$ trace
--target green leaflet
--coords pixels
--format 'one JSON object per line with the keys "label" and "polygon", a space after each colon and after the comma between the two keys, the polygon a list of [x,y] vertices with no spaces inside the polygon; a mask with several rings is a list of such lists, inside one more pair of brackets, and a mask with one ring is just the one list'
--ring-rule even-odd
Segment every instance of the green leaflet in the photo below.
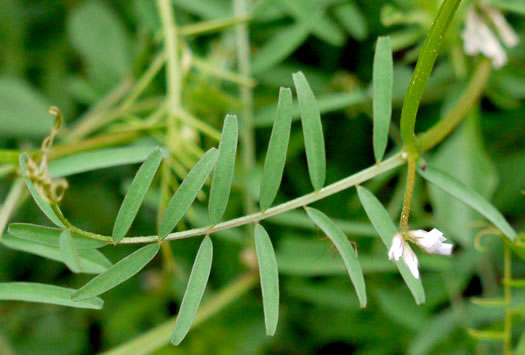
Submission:
{"label": "green leaflet", "polygon": [[67,176],[94,170],[122,165],[138,163],[143,161],[158,147],[150,145],[139,145],[119,148],[108,148],[79,153],[69,156],[51,161],[49,164],[49,173],[52,178]]}
{"label": "green leaflet", "polygon": [[516,237],[516,233],[497,209],[492,205],[478,193],[449,175],[437,169],[427,166],[424,172],[419,168],[418,173],[437,187],[466,204],[481,214],[491,222],[507,236],[511,241]]}
{"label": "green leaflet", "polygon": [[256,55],[254,55],[251,67],[253,74],[262,74],[267,69],[279,63],[287,57],[301,45],[310,33],[308,28],[304,23],[290,25],[276,33],[278,34],[265,43],[263,47],[258,49]]}
{"label": "green leaflet", "polygon": [[112,235],[114,243],[119,243],[125,236],[132,224],[156,173],[162,160],[162,151],[157,147],[148,157],[138,171],[122,203],[115,222]]}
{"label": "green leaflet", "polygon": [[[18,238],[33,242],[50,246],[57,248],[59,247],[59,237],[63,229],[49,227],[23,223],[13,223],[9,225],[8,233]],[[105,242],[91,239],[72,234],[75,246],[78,249],[93,249],[102,247],[108,245]]]}
{"label": "green leaflet", "polygon": [[206,236],[201,243],[195,260],[187,286],[176,322],[173,334],[171,338],[171,343],[175,345],[179,345],[187,334],[194,320],[203,295],[209,278],[212,263],[213,253],[213,245],[209,236]]}
{"label": "green leaflet", "polygon": [[6,283],[0,283],[0,300],[8,300],[41,303],[52,304],[77,308],[96,309],[101,309],[103,305],[103,300],[99,298],[90,298],[80,302],[75,302],[71,300],[71,296],[75,290],[73,289],[38,283],[18,282],[8,282]]}
{"label": "green leaflet", "polygon": [[233,178],[235,166],[235,161],[238,139],[238,132],[237,117],[233,115],[227,115],[224,122],[221,138],[218,150],[218,156],[212,180],[209,197],[209,207],[208,205],[210,224],[213,225],[217,224],[221,219],[226,209],[230,194]]}
{"label": "green leaflet", "polygon": [[74,293],[71,298],[75,301],[79,301],[99,295],[111,289],[124,282],[136,274],[146,266],[156,255],[160,248],[160,244],[154,242],[153,244],[147,245],[137,250],[115,264],[105,272],[97,276],[91,280],[85,285]]}
{"label": "green leaflet", "polygon": [[393,71],[393,66],[392,51],[389,37],[379,37],[377,42],[373,67],[373,120],[374,124],[373,131],[373,140],[374,154],[377,164],[382,160],[387,146],[390,121],[392,110]]}
{"label": "green leaflet", "polygon": [[62,257],[66,265],[72,272],[77,273],[81,271],[79,255],[75,247],[74,242],[69,231],[65,230],[60,233],[59,239],[59,248],[61,252]]}
{"label": "green leaflet", "polygon": [[[59,262],[64,262],[61,252],[58,247],[54,247],[47,245],[41,244],[26,240],[16,238],[8,234],[4,234],[2,244],[9,248],[33,254]],[[78,250],[80,268],[83,273],[98,274],[107,270],[112,264],[101,252],[95,249],[88,249],[86,250]]]}
{"label": "green leaflet", "polygon": [[[357,190],[359,198],[368,217],[381,238],[387,249],[389,249],[392,243],[392,238],[397,232],[397,230],[386,210],[377,198],[369,191],[363,187],[359,186],[358,185]],[[413,295],[417,304],[421,304],[425,302],[425,293],[421,281],[413,276],[402,260],[394,261],[405,282]],[[387,258],[387,254],[385,252],[385,258]]]}
{"label": "green leaflet", "polygon": [[366,18],[355,4],[351,2],[345,2],[340,5],[334,8],[334,14],[341,24],[349,34],[353,37],[358,40],[364,40],[368,33]]}
{"label": "green leaflet", "polygon": [[270,237],[262,225],[256,223],[255,230],[255,242],[257,258],[258,262],[263,300],[264,311],[266,330],[266,334],[270,336],[274,335],[277,327],[279,315],[279,283],[277,263],[273,246]]}
{"label": "green leaflet", "polygon": [[316,99],[303,73],[298,72],[293,74],[293,78],[296,88],[301,114],[301,120],[303,129],[308,167],[311,181],[315,190],[319,190],[323,187],[325,180],[326,161],[325,154],[325,149],[323,132],[319,110]]}
{"label": "green leaflet", "polygon": [[159,238],[163,239],[170,233],[187,211],[200,191],[214,166],[217,159],[218,152],[216,148],[212,148],[205,153],[205,154],[196,164],[187,175],[170,201],[162,218],[159,229]]}
{"label": "green leaflet", "polygon": [[264,165],[264,169],[260,191],[260,208],[264,210],[268,209],[272,204],[280,186],[285,165],[288,146],[289,142],[291,125],[292,93],[290,89],[281,87],[279,94],[279,99],[277,107],[277,113],[270,138],[269,145]]}
{"label": "green leaflet", "polygon": [[312,220],[328,237],[332,241],[336,247],[343,260],[348,273],[355,288],[360,304],[361,308],[365,308],[367,303],[366,288],[363,275],[360,264],[353,248],[346,236],[330,219],[330,218],[320,211],[313,208],[307,208],[306,210],[308,215]]}
{"label": "green leaflet", "polygon": [[39,194],[36,189],[33,183],[27,176],[27,170],[26,165],[29,158],[28,154],[25,152],[19,156],[20,168],[25,181],[28,188],[35,202],[44,214],[56,225],[60,227],[65,227],[58,217],[52,209],[48,202],[43,199]]}

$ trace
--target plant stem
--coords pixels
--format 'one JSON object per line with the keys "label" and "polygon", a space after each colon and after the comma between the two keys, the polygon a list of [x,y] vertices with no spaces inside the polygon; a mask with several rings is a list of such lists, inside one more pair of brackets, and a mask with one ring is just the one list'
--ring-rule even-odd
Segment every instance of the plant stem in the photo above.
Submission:
{"label": "plant stem", "polygon": [[8,222],[10,217],[14,211],[17,204],[24,190],[24,180],[21,178],[17,178],[11,186],[5,201],[1,208],[0,213],[0,241],[1,241],[6,226]]}
{"label": "plant stem", "polygon": [[404,201],[401,215],[400,224],[400,229],[402,233],[406,236],[408,232],[408,223],[410,214],[410,210],[413,194],[415,182],[416,168],[416,157],[414,153],[408,153],[408,157],[407,160],[408,164],[407,175],[407,181],[406,185]]}
{"label": "plant stem", "polygon": [[503,243],[504,251],[504,278],[503,282],[504,288],[505,313],[504,328],[504,332],[505,336],[504,341],[504,349],[503,353],[507,355],[511,354],[512,350],[512,346],[511,342],[512,332],[511,295],[511,264],[512,260],[510,247],[505,243]]}
{"label": "plant stem", "polygon": [[[256,209],[255,204],[248,191],[249,177],[255,165],[254,121],[253,112],[253,93],[251,88],[243,85],[240,89],[243,116],[240,122],[240,138],[243,148],[241,152],[242,166],[244,177],[243,181],[245,185],[244,192],[244,205],[246,213],[253,213]],[[250,78],[250,45],[248,28],[246,24],[239,24],[236,29],[237,57],[240,74],[246,78]],[[246,0],[233,0],[234,12],[235,16],[244,16],[247,12]]]}
{"label": "plant stem", "polygon": [[[209,298],[199,309],[192,326],[196,327],[246,293],[255,286],[257,279],[257,275],[250,273],[242,276],[238,279]],[[102,355],[110,355],[145,354],[149,354],[162,347],[169,344],[176,320],[176,316],[146,333],[141,335],[126,343],[104,353]]]}
{"label": "plant stem", "polygon": [[249,14],[242,15],[223,19],[207,21],[189,25],[181,26],[179,33],[183,36],[193,36],[200,35],[217,32],[234,26],[238,24],[245,23],[251,20],[252,16]]}
{"label": "plant stem", "polygon": [[403,103],[401,118],[401,135],[407,152],[415,152],[419,151],[414,131],[417,113],[419,106],[422,97],[440,48],[444,35],[461,0],[444,0],[434,21],[430,30],[418,59],[412,78]]}
{"label": "plant stem", "polygon": [[50,206],[57,216],[62,223],[72,232],[81,236],[88,238],[106,242],[108,243],[112,243],[112,237],[85,231],[81,229],[76,227],[63,215],[61,211],[56,204],[51,204]]}
{"label": "plant stem", "polygon": [[490,75],[492,63],[490,59],[482,57],[464,93],[454,108],[449,111],[444,118],[443,118],[431,128],[418,137],[418,141],[422,151],[429,150],[441,141],[456,127],[472,108],[479,99],[484,89]]}

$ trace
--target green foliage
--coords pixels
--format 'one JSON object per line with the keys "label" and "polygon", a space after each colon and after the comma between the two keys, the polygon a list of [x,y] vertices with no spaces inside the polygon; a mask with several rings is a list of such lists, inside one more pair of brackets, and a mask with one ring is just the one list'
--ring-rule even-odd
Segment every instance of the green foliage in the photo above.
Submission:
{"label": "green foliage", "polygon": [[272,336],[276,333],[279,315],[279,291],[278,268],[273,246],[270,237],[262,225],[258,224],[255,227],[255,244],[261,282],[264,310],[266,330],[266,334]]}
{"label": "green foliage", "polygon": [[[58,5],[44,1],[36,7],[14,0],[5,0],[0,9],[0,175],[0,354],[165,353],[321,353],[335,346],[343,352],[383,354],[482,353],[521,353],[525,343],[518,317],[523,316],[525,243],[523,205],[523,100],[524,96],[523,6],[517,0],[470,2],[456,10],[457,0],[368,2],[329,0],[258,1],[234,0],[83,1]],[[492,70],[490,59],[465,53],[467,16],[473,8],[489,23],[488,5],[501,10],[522,41],[514,49],[489,22],[509,61],[501,70]],[[391,262],[388,253],[395,233],[438,228],[454,247],[452,256],[427,255],[414,239],[409,240],[419,261],[420,279],[414,278],[403,261]],[[56,119],[55,126],[46,111],[51,103],[61,108],[49,111]],[[401,215],[407,224],[393,224]],[[100,274],[88,282],[86,274]],[[291,99],[294,84],[298,100]]]}

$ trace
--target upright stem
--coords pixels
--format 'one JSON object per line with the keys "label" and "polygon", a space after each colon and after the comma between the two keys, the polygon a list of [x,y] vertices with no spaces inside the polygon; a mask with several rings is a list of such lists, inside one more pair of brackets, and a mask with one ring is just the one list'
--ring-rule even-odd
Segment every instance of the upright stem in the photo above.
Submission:
{"label": "upright stem", "polygon": [[504,328],[504,332],[505,336],[504,341],[504,354],[507,355],[511,354],[512,350],[511,338],[512,334],[511,293],[511,264],[512,260],[511,255],[511,250],[509,246],[504,242],[504,278],[503,282],[504,288],[505,313]]}
{"label": "upright stem", "polygon": [[401,216],[400,223],[400,227],[401,231],[405,236],[408,232],[408,223],[410,214],[410,210],[413,194],[415,181],[416,169],[416,156],[412,153],[408,153],[407,161],[408,161],[407,181],[403,206]]}
{"label": "upright stem", "polygon": [[[255,163],[254,125],[253,110],[253,95],[251,87],[245,86],[240,86],[240,92],[241,96],[243,117],[240,121],[241,125],[240,130],[240,139],[243,147],[242,152],[242,169],[245,177],[244,180],[245,184],[248,184],[248,176],[253,170]],[[250,78],[250,45],[248,28],[246,24],[239,24],[236,29],[237,47],[237,57],[240,74],[246,78]],[[256,209],[255,204],[248,191],[248,187],[245,185],[244,191],[245,209],[246,213],[253,213]],[[244,16],[247,12],[246,0],[233,0],[234,10],[235,16]]]}
{"label": "upright stem", "polygon": [[0,213],[0,240],[1,242],[5,228],[10,217],[15,209],[16,205],[19,201],[20,197],[24,190],[24,180],[18,177],[12,185],[5,201],[1,208]]}
{"label": "upright stem", "polygon": [[415,135],[415,125],[417,113],[423,93],[431,73],[439,51],[444,35],[461,0],[444,0],[434,21],[425,42],[419,57],[403,103],[401,118],[401,135],[407,152],[415,152],[419,151]]}

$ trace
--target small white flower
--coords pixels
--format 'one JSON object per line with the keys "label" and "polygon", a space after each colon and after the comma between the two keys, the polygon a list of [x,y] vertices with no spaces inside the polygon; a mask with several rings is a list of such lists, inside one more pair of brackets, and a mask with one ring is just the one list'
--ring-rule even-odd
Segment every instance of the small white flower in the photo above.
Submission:
{"label": "small white flower", "polygon": [[405,264],[416,279],[419,279],[419,276],[418,261],[417,257],[409,245],[405,241],[405,245],[403,251],[403,260]]}
{"label": "small white flower", "polygon": [[394,259],[394,260],[398,261],[400,259],[403,254],[403,250],[405,242],[401,234],[397,233],[393,238],[392,240],[392,244],[388,254],[390,260]]}
{"label": "small white flower", "polygon": [[447,240],[439,230],[434,228],[429,232],[422,230],[409,231],[409,237],[412,241],[423,249],[428,253],[433,254],[450,255],[452,251],[453,245],[448,243],[442,243]]}
{"label": "small white flower", "polygon": [[[447,240],[440,231],[434,228],[429,232],[422,230],[409,231],[407,236],[409,240],[413,242],[420,247],[426,252],[431,254],[450,255],[452,254],[453,245],[448,243],[442,243]],[[390,260],[399,261],[402,257],[405,264],[409,269],[415,278],[419,279],[418,259],[410,246],[400,233],[396,233],[393,238],[388,254]]]}
{"label": "small white flower", "polygon": [[[493,67],[498,69],[507,63],[507,56],[504,49],[488,26],[476,12],[473,6],[467,14],[465,31],[461,34],[464,40],[464,49],[467,55],[475,55],[481,53],[492,60]],[[518,37],[500,12],[494,8],[487,6],[483,6],[483,9],[496,28],[503,42],[509,47],[514,47],[518,42]]]}

